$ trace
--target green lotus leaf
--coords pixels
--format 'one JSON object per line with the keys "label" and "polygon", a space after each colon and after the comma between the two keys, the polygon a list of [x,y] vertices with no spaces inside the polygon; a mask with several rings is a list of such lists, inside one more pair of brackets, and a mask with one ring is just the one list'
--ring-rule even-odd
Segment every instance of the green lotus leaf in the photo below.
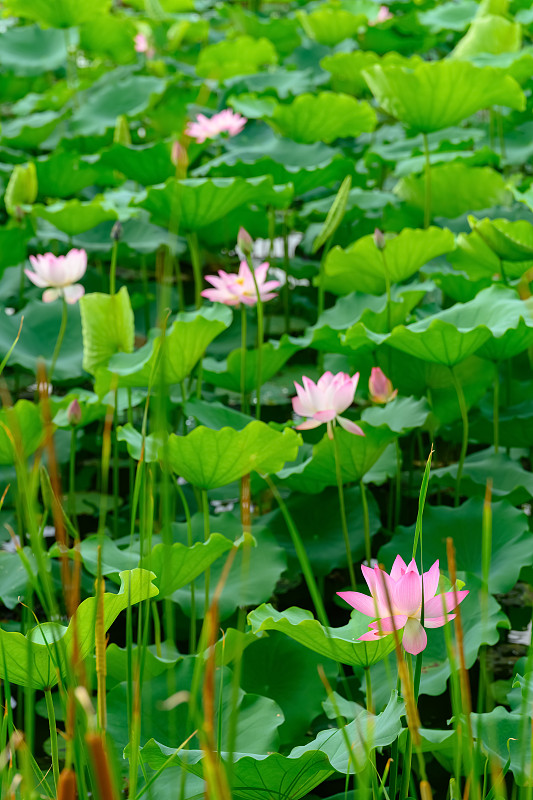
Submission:
{"label": "green lotus leaf", "polygon": [[293,52],[301,43],[301,38],[299,32],[299,27],[297,19],[287,16],[273,16],[265,18],[245,11],[241,6],[232,6],[230,12],[232,19],[236,24],[237,28],[257,39],[266,38],[273,43],[280,56],[286,56]]}
{"label": "green lotus leaf", "polygon": [[[16,632],[10,632],[0,629],[0,675],[4,680],[24,686],[31,686],[38,689],[48,689],[58,682],[58,671],[65,679],[71,669],[74,645],[74,625],[76,629],[78,659],[85,659],[94,651],[95,633],[96,597],[89,597],[80,604],[76,612],[76,624],[71,620],[68,627],[55,623],[44,623],[34,628],[25,636]],[[108,629],[120,613],[131,605],[156,596],[159,590],[150,582],[154,574],[141,569],[120,572],[121,585],[118,594],[105,592],[103,596],[104,608],[104,629]]]}
{"label": "green lotus leaf", "polygon": [[[374,65],[365,70],[363,74],[372,92],[380,104],[387,112],[412,128],[427,133],[455,125],[482,109],[498,105],[523,110],[525,98],[517,82],[499,70],[486,67],[478,68],[466,62],[443,60],[420,64],[412,69],[406,67]],[[440,98],[440,103],[433,102],[436,97]]]}
{"label": "green lotus leaf", "polygon": [[522,43],[522,31],[520,23],[509,20],[502,16],[494,14],[488,14],[474,19],[466,34],[459,42],[451,53],[449,58],[460,59],[469,59],[482,53],[498,54],[519,51]]}
{"label": "green lotus leaf", "polygon": [[7,13],[13,16],[33,20],[45,27],[56,28],[72,28],[89,20],[104,17],[111,8],[112,0],[97,0],[90,4],[81,3],[76,0],[63,0],[59,2],[51,3],[46,0],[5,0],[4,9]]}
{"label": "green lotus leaf", "polygon": [[143,436],[142,433],[136,430],[130,422],[117,427],[117,440],[125,442],[130,457],[137,461],[142,458],[145,463],[152,463],[158,461],[158,453],[160,448],[164,443],[166,437],[160,434],[153,433]]}
{"label": "green lotus leaf", "polygon": [[[362,770],[368,762],[370,753],[373,749],[387,746],[396,740],[402,731],[401,717],[405,714],[405,703],[394,690],[391,694],[389,702],[383,712],[376,716],[359,706],[355,718],[341,730],[333,730],[329,728],[320,732],[313,741],[303,746],[294,748],[293,753],[297,755],[307,752],[318,750],[324,752],[328,755],[330,762],[338,772],[348,774]],[[349,742],[358,742],[359,746],[353,746],[350,753],[347,748],[345,737],[349,737]]]}
{"label": "green lotus leaf", "polygon": [[[367,212],[380,212],[388,205],[398,205],[398,200],[392,192],[376,190],[364,190],[359,187],[355,187],[348,192],[345,213],[343,218],[345,222],[364,217]],[[335,195],[331,195],[315,200],[311,200],[303,204],[300,213],[301,217],[317,217],[322,219],[326,216],[334,201]]]}
{"label": "green lotus leaf", "polygon": [[50,136],[61,120],[61,117],[55,111],[44,111],[25,116],[17,117],[3,122],[1,132],[1,140],[13,147],[29,149],[35,149]]}
{"label": "green lotus leaf", "polygon": [[201,50],[196,66],[196,71],[199,77],[215,80],[224,81],[231,77],[256,73],[263,67],[277,64],[278,58],[274,45],[265,37],[256,39],[251,36],[239,36],[235,38],[208,45]]}
{"label": "green lotus leaf", "polygon": [[[460,162],[437,165],[431,169],[431,197],[430,214],[432,218],[439,216],[452,219],[468,211],[482,209],[495,205],[504,204],[509,196],[506,182],[500,173],[489,167],[475,167]],[[422,214],[425,206],[425,176],[411,175],[400,180],[394,190],[399,197]]]}
{"label": "green lotus leaf", "polygon": [[254,633],[273,630],[286,634],[294,640],[325,657],[346,665],[367,667],[381,660],[394,650],[394,637],[390,636],[374,642],[358,642],[359,637],[368,631],[372,619],[357,611],[352,611],[351,618],[347,625],[339,628],[324,628],[309,611],[294,607],[278,612],[269,604],[263,604],[248,614],[248,621]]}
{"label": "green lotus leaf", "polygon": [[332,47],[346,39],[354,37],[362,26],[368,22],[365,13],[358,13],[354,14],[345,9],[325,6],[309,13],[299,12],[298,18],[306,34],[320,44]]}
{"label": "green lotus leaf", "polygon": [[381,295],[386,291],[386,269],[392,283],[403,281],[411,277],[425,264],[434,258],[454,249],[454,237],[450,230],[431,227],[425,230],[417,230],[406,228],[399,234],[391,238],[386,237],[386,249],[382,252],[376,247],[373,235],[364,236],[344,250],[337,246],[330,251],[325,262],[325,287],[337,294],[347,294],[354,291],[366,292],[370,294]]}
{"label": "green lotus leaf", "polygon": [[145,186],[149,186],[162,183],[174,175],[176,169],[171,160],[171,148],[168,142],[160,141],[154,144],[138,146],[128,146],[118,143],[114,143],[111,148],[102,152],[98,164],[118,171],[125,175],[128,179],[133,180]]}
{"label": "green lotus leaf", "polygon": [[444,2],[428,10],[418,14],[420,21],[423,25],[428,27],[431,32],[436,33],[443,31],[464,31],[474,19],[479,9],[479,4],[473,0],[464,0],[459,4],[451,0],[451,2]]}
{"label": "green lotus leaf", "polygon": [[145,194],[135,204],[147,210],[155,224],[165,227],[172,225],[181,231],[194,231],[210,225],[229,214],[235,209],[246,204],[255,203],[263,207],[269,205],[284,208],[290,203],[292,196],[292,186],[275,186],[270,175],[245,180],[241,178],[199,178],[180,180],[171,177],[163,184],[148,188]]}
{"label": "green lotus leaf", "polygon": [[[254,800],[263,795],[267,786],[270,793],[274,792],[285,800],[300,800],[305,797],[335,772],[326,754],[317,750],[304,753],[298,757],[286,756],[276,752],[266,755],[251,755],[247,753],[234,753],[232,767],[232,797],[236,800]],[[141,749],[142,761],[154,769],[178,764],[181,770],[185,770],[201,777],[204,775],[202,763],[204,753],[200,750],[194,751],[176,750],[166,747],[152,739]],[[222,763],[226,760],[221,753]],[[170,763],[169,756],[174,756]]]}
{"label": "green lotus leaf", "polygon": [[194,397],[186,401],[185,406],[185,413],[189,416],[194,416],[199,423],[213,429],[219,429],[225,427],[231,427],[240,430],[246,426],[252,419],[249,415],[243,413],[235,409],[216,401],[205,401]]}
{"label": "green lotus leaf", "polygon": [[[437,558],[443,567],[446,563],[446,538],[452,536],[454,543],[458,570],[474,574],[481,580],[483,575],[482,556],[482,533],[483,497],[469,499],[458,508],[439,506],[426,506],[424,513],[423,542],[424,561],[427,569]],[[488,586],[492,595],[510,591],[517,581],[522,567],[533,563],[533,540],[529,533],[527,516],[504,500],[492,503],[492,531],[490,568]],[[398,553],[409,560],[412,552],[414,526],[405,527],[401,526],[390,541],[380,549],[379,557],[388,569]]]}
{"label": "green lotus leaf", "polygon": [[137,30],[133,19],[120,15],[107,15],[106,17],[86,22],[80,27],[80,48],[94,56],[102,56],[106,57],[116,64],[125,64],[133,62],[136,57],[134,46],[134,38]]}
{"label": "green lotus leaf", "polygon": [[229,428],[214,430],[200,426],[184,437],[171,434],[164,453],[160,453],[161,457],[167,457],[170,468],[197,488],[212,489],[229,484],[252,471],[269,474],[279,471],[285,463],[296,458],[301,439],[297,433],[287,427],[281,434],[261,421],[253,421],[240,431]]}
{"label": "green lotus leaf", "polygon": [[493,54],[489,53],[481,53],[468,59],[476,66],[483,67],[488,66],[498,68],[503,70],[521,85],[525,84],[533,74],[533,53],[531,47],[526,47],[517,52]]}
{"label": "green lotus leaf", "polygon": [[[343,483],[360,481],[368,470],[374,465],[387,446],[398,435],[387,427],[374,427],[362,421],[360,427],[365,432],[364,436],[352,434],[339,428],[334,432],[338,443]],[[328,486],[333,486],[337,483],[335,463],[334,443],[325,434],[322,440],[314,446],[312,456],[303,462],[280,470],[277,477],[286,485],[295,490],[313,494],[321,491]]]}
{"label": "green lotus leaf", "polygon": [[425,398],[415,399],[417,398],[400,396],[382,406],[376,406],[365,409],[361,415],[361,419],[375,427],[386,426],[391,430],[401,434],[424,425],[429,414],[430,409]]}
{"label": "green lotus leaf", "polygon": [[521,318],[531,319],[528,306],[518,299],[513,291],[496,284],[482,291],[470,302],[456,305],[408,326],[397,326],[387,339],[387,344],[424,360],[449,366],[453,366],[479,350],[487,342],[494,337],[494,343],[488,345],[487,352],[493,346],[497,347],[497,341],[511,329],[516,328]]}
{"label": "green lotus leaf", "polygon": [[118,352],[132,353],[134,346],[134,317],[130,299],[127,288],[123,286],[115,295],[96,293],[85,294],[79,302],[82,326],[83,344],[83,368],[88,372],[95,375],[100,367],[106,366],[111,356]]}
{"label": "green lotus leaf", "polygon": [[159,598],[165,598],[170,596],[179,589],[191,583],[215,561],[230,550],[234,545],[230,539],[218,533],[212,533],[205,542],[197,542],[190,547],[178,542],[172,545],[160,544],[155,546],[150,554],[141,559],[140,566],[155,573],[154,583],[159,588]]}
{"label": "green lotus leaf", "polygon": [[341,137],[358,137],[361,133],[374,131],[377,121],[375,111],[366,101],[358,101],[349,95],[327,92],[323,92],[316,94],[304,94],[299,96],[290,104],[278,105],[271,119],[265,120],[282,134],[300,143],[309,144],[320,141],[330,143]]}
{"label": "green lotus leaf", "polygon": [[[238,348],[229,354],[227,361],[219,362],[211,358],[206,359],[203,363],[203,379],[206,383],[233,391],[239,392],[241,388],[241,357],[242,349]],[[261,363],[262,369],[261,373],[263,382],[268,381],[277,374],[292,355],[300,349],[298,343],[284,335],[280,341],[265,343],[262,348]],[[257,350],[247,350],[245,365],[245,391],[250,394],[257,386]]]}
{"label": "green lotus leaf", "polygon": [[85,188],[94,184],[114,185],[115,181],[111,168],[105,169],[91,157],[80,157],[79,152],[59,152],[37,159],[35,163],[39,193],[40,197],[66,198],[79,193]]}
{"label": "green lotus leaf", "polygon": [[15,70],[18,74],[31,75],[40,75],[44,72],[58,69],[66,64],[67,56],[66,42],[64,34],[58,30],[42,30],[38,25],[28,25],[9,28],[0,35],[0,63],[4,69]]}
{"label": "green lotus leaf", "polygon": [[[446,257],[453,265],[455,269],[464,272],[473,284],[482,280],[493,282],[494,276],[501,276],[502,272],[509,278],[520,278],[529,269],[533,266],[533,259],[514,262],[510,261],[501,261],[488,243],[482,239],[478,231],[474,230],[471,234],[459,234],[456,241],[456,249]],[[494,233],[494,245],[503,247],[503,242],[500,236],[495,232],[491,230],[491,238]],[[505,241],[505,247],[509,249],[512,243]],[[507,239],[506,233],[502,235]]]}
{"label": "green lotus leaf", "polygon": [[[531,728],[524,725],[523,719],[524,715],[517,710],[510,712],[502,706],[498,706],[490,712],[471,715],[471,722],[473,731],[480,731],[484,749],[493,763],[503,770],[510,763],[510,768],[517,786],[531,786]],[[528,685],[527,694],[531,698],[531,689],[530,682],[525,682],[518,674],[514,680],[523,685],[524,694],[526,693],[525,686]]]}
{"label": "green lotus leaf", "polygon": [[118,386],[147,387],[152,380],[154,386],[163,381],[167,384],[179,383],[188,376],[211,342],[231,324],[233,314],[229,308],[220,304],[214,304],[192,312],[180,312],[168,329],[163,344],[159,329],[152,331],[148,342],[135,352],[130,348],[113,356],[105,367],[98,372],[95,389],[99,395],[105,394],[114,380],[113,375],[118,376]]}
{"label": "green lotus leaf", "polygon": [[125,67],[120,67],[113,71],[108,72],[88,89],[79,94],[79,106],[73,113],[69,125],[69,130],[72,134],[85,137],[104,134],[108,130],[115,127],[118,116],[134,117],[144,112],[162,96],[166,88],[166,80],[152,76],[133,74]]}
{"label": "green lotus leaf", "polygon": [[526,220],[513,221],[505,219],[492,219],[486,218],[479,220],[469,216],[469,223],[471,227],[501,260],[524,262],[533,259],[533,225]]}
{"label": "green lotus leaf", "polygon": [[117,211],[98,199],[86,202],[73,199],[64,201],[59,201],[48,205],[36,204],[31,207],[33,217],[44,219],[69,236],[74,236],[85,232],[106,221],[118,219]]}
{"label": "green lotus leaf", "polygon": [[21,399],[16,402],[14,406],[0,409],[0,465],[12,465],[29,457],[43,442],[44,430],[40,408],[27,400]]}
{"label": "green lotus leaf", "polygon": [[400,65],[412,67],[423,61],[416,55],[408,59],[404,56],[394,52],[386,53],[382,58],[372,51],[356,50],[348,53],[340,52],[326,56],[320,61],[320,66],[331,74],[331,84],[334,91],[341,92],[358,96],[368,91],[368,85],[362,73],[364,69],[378,63],[385,65]]}

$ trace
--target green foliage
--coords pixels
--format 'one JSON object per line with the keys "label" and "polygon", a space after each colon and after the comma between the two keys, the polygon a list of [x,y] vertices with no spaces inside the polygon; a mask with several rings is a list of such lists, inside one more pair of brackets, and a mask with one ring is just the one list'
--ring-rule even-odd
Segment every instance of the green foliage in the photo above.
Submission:
{"label": "green foliage", "polygon": [[123,287],[113,296],[100,293],[85,295],[80,301],[83,341],[83,367],[87,372],[95,374],[99,367],[106,366],[111,356],[118,352],[129,353],[133,351],[134,343],[134,321],[132,308],[127,288]]}
{"label": "green foliage", "polygon": [[319,141],[330,143],[341,137],[358,137],[361,133],[373,131],[376,124],[376,115],[371,106],[365,101],[358,101],[348,95],[322,91],[319,95],[304,94],[299,96],[289,105],[278,105],[274,112],[271,123],[281,134],[301,143],[310,144]]}

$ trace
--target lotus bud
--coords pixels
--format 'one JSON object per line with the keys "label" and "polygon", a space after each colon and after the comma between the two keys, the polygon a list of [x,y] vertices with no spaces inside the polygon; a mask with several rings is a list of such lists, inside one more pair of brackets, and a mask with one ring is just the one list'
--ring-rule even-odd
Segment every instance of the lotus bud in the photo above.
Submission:
{"label": "lotus bud", "polygon": [[373,235],[374,244],[378,250],[383,251],[386,246],[386,242],[385,237],[383,233],[379,228],[375,228]]}
{"label": "lotus bud", "polygon": [[112,228],[110,236],[112,240],[116,242],[120,240],[122,236],[123,230],[121,222],[118,219],[114,224]]}
{"label": "lotus bud", "polygon": [[380,368],[374,367],[371,371],[369,382],[369,391],[372,402],[383,404],[388,403],[396,397],[398,393],[397,389],[393,390],[393,386],[391,381],[386,376]]}
{"label": "lotus bud", "polygon": [[77,426],[81,422],[82,416],[82,411],[79,403],[77,399],[74,399],[69,405],[67,409],[67,419],[69,424],[73,427]]}
{"label": "lotus bud", "polygon": [[131,137],[127,117],[124,115],[118,115],[116,122],[113,137],[113,142],[127,146],[131,146]]}
{"label": "lotus bud", "polygon": [[17,164],[12,171],[6,190],[4,199],[6,210],[10,216],[17,216],[21,211],[20,207],[26,205],[30,205],[34,203],[37,197],[38,190],[37,175],[35,165],[33,162],[26,164]]}
{"label": "lotus bud", "polygon": [[189,164],[188,154],[186,149],[179,141],[175,141],[172,146],[171,155],[171,160],[176,168],[176,174],[178,178],[185,178]]}
{"label": "lotus bud", "polygon": [[249,233],[241,226],[238,231],[237,244],[243,254],[247,257],[252,255],[253,249],[253,240]]}

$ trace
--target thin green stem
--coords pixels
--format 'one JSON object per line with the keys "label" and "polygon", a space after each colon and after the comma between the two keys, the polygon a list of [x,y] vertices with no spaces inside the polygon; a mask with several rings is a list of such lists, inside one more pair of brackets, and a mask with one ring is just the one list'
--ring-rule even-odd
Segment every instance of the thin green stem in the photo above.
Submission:
{"label": "thin green stem", "polygon": [[401,491],[402,469],[402,455],[398,437],[395,441],[396,459],[395,498],[394,523],[394,529],[398,526],[400,518],[401,506]]}
{"label": "thin green stem", "polygon": [[460,498],[460,487],[464,463],[468,445],[469,426],[468,419],[468,411],[464,391],[455,371],[454,367],[450,367],[452,378],[456,392],[461,414],[463,426],[462,445],[457,470],[456,484],[454,505],[458,507]]}
{"label": "thin green stem", "polygon": [[76,445],[77,439],[75,426],[71,431],[69,467],[69,492],[68,497],[70,521],[75,529],[78,529],[77,517],[76,513],[75,490],[76,451]]}
{"label": "thin green stem", "polygon": [[347,523],[343,485],[342,473],[337,435],[335,435],[335,429],[332,427],[332,435],[334,444],[334,448],[336,475],[339,499],[339,504],[342,530],[346,551],[350,582],[353,590],[356,590],[356,580]]}
{"label": "thin green stem", "polygon": [[59,762],[58,739],[57,733],[55,712],[53,702],[52,694],[50,689],[45,689],[45,697],[50,733],[50,741],[53,773],[55,786],[57,790],[59,779]]}
{"label": "thin green stem", "polygon": [[367,665],[364,668],[365,679],[366,695],[366,708],[369,713],[373,713],[373,699],[371,678],[370,669]]}
{"label": "thin green stem", "polygon": [[62,315],[59,333],[52,358],[49,375],[49,380],[53,381],[53,375],[57,360],[62,346],[68,319],[68,309],[66,300],[63,295],[62,300]]}
{"label": "thin green stem", "polygon": [[196,233],[190,233],[187,237],[193,271],[195,286],[195,304],[196,308],[200,308],[202,303],[201,293],[202,289],[202,271],[200,255],[200,251],[198,243],[198,239]]}
{"label": "thin green stem", "polygon": [[[207,490],[203,489],[201,490],[202,497],[202,503],[204,526],[204,542],[208,541],[210,534],[209,505]],[[207,613],[209,606],[210,576],[210,570],[208,567],[205,571],[205,597],[204,620]]]}
{"label": "thin green stem", "polygon": [[[191,598],[191,613],[189,639],[189,651],[192,655],[196,651],[197,634],[196,629],[196,611],[195,588],[194,581],[190,583]],[[193,541],[192,524],[189,506],[184,492],[177,479],[176,486],[178,494],[182,503],[185,515],[187,527],[187,541],[188,547],[192,547],[194,543]]]}
{"label": "thin green stem", "polygon": [[387,322],[388,332],[392,332],[392,308],[391,289],[391,285],[390,276],[387,264],[385,253],[385,249],[381,250],[384,273],[386,286],[387,304]]}
{"label": "thin green stem", "polygon": [[257,351],[256,374],[256,419],[260,419],[261,415],[261,397],[262,375],[262,353],[264,334],[264,321],[263,306],[252,260],[248,255],[248,265],[252,275],[257,299],[257,323],[258,327],[257,334]]}
{"label": "thin green stem", "polygon": [[425,188],[424,211],[424,227],[428,229],[431,219],[431,170],[429,148],[427,134],[423,133],[424,150],[425,160],[425,170],[424,174],[425,178]]}
{"label": "thin green stem", "polygon": [[500,388],[499,365],[498,363],[496,366],[496,374],[494,382],[493,414],[493,440],[495,452],[498,453],[499,447],[499,404]]}
{"label": "thin green stem", "polygon": [[365,553],[368,567],[369,566],[370,568],[371,556],[370,525],[368,504],[366,494],[366,488],[362,479],[361,478],[360,484],[361,494],[361,498],[363,510],[364,535],[365,541]]}
{"label": "thin green stem", "polygon": [[324,246],[322,253],[319,270],[318,296],[317,307],[317,321],[325,310],[325,276],[324,272],[325,268],[325,262],[331,246],[332,241],[332,237],[329,237]]}
{"label": "thin green stem", "polygon": [[246,378],[246,356],[247,334],[247,324],[246,307],[243,303],[241,306],[241,373],[240,377],[241,391],[241,411],[247,414]]}
{"label": "thin green stem", "polygon": [[118,243],[118,239],[114,239],[113,243],[111,256],[110,275],[110,279],[109,290],[111,296],[115,295],[116,291],[116,271],[117,259]]}

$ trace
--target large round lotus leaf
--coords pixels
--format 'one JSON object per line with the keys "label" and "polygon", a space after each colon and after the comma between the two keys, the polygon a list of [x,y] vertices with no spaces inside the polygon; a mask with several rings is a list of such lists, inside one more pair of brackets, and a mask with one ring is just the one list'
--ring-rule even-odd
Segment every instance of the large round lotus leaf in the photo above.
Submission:
{"label": "large round lotus leaf", "polygon": [[341,137],[356,137],[365,132],[370,132],[375,129],[377,120],[375,110],[365,101],[358,101],[349,95],[327,92],[316,94],[304,94],[299,96],[289,105],[278,105],[271,119],[267,119],[281,134],[301,143],[309,144],[320,141],[330,143]]}
{"label": "large round lotus leaf", "polygon": [[[432,167],[430,180],[431,192],[430,214],[432,218],[438,216],[452,219],[472,210],[484,209],[493,205],[504,204],[509,196],[506,181],[500,173],[489,167],[472,167],[460,162],[443,164]],[[419,210],[421,216],[425,207],[426,175],[417,176],[411,175],[400,180],[394,190],[399,197],[411,206]]]}
{"label": "large round lotus leaf", "polygon": [[175,174],[176,169],[171,160],[171,145],[167,142],[159,141],[152,144],[140,146],[128,146],[116,142],[107,150],[102,152],[98,164],[99,165],[117,170],[128,178],[146,186],[162,183]]}
{"label": "large round lotus leaf", "polygon": [[85,232],[105,221],[116,220],[118,216],[116,210],[103,202],[96,199],[88,202],[84,202],[77,199],[72,199],[65,201],[59,201],[49,205],[36,204],[31,207],[33,217],[44,219],[69,236],[74,236]]}
{"label": "large round lotus leaf", "polygon": [[309,13],[300,12],[298,18],[306,34],[320,44],[332,47],[338,44],[345,39],[354,37],[357,32],[367,21],[365,13],[358,13],[354,14],[345,9],[325,6]]}
{"label": "large round lotus leaf", "polygon": [[43,30],[36,25],[10,28],[0,35],[0,64],[6,69],[16,70],[18,74],[38,75],[50,70],[55,70],[65,65],[67,56],[66,43],[63,32],[56,30]]}
{"label": "large round lotus leaf", "polygon": [[281,433],[259,421],[253,421],[240,431],[229,428],[223,428],[217,431],[203,426],[198,427],[186,436],[171,435],[160,457],[166,457],[172,470],[197,488],[212,489],[227,485],[253,471],[267,474],[279,471],[286,462],[292,461],[296,458],[301,437],[288,427]]}
{"label": "large round lotus leaf", "polygon": [[105,168],[92,157],[80,157],[79,152],[61,152],[37,159],[34,163],[36,168],[39,197],[44,198],[52,197],[59,198],[66,198],[80,193],[85,188],[94,184],[115,185],[116,181],[111,168]]}
{"label": "large round lotus leaf", "polygon": [[[303,753],[299,756],[285,756],[275,752],[265,756],[242,753],[234,753],[232,767],[232,797],[236,800],[255,800],[265,794],[265,786],[269,787],[267,792],[285,800],[299,800],[309,795],[315,787],[322,783],[335,772],[326,754],[318,750]],[[155,770],[178,764],[183,769],[200,777],[204,776],[203,764],[204,754],[201,750],[187,751],[182,748],[178,750],[166,747],[152,739],[141,750],[143,761]],[[181,780],[181,774],[176,778]]]}
{"label": "large round lotus leaf", "polygon": [[492,220],[488,218],[478,220],[473,217],[469,217],[469,223],[473,231],[488,245],[498,258],[504,261],[513,261],[524,262],[533,259],[533,226],[528,220],[521,220],[513,221],[505,219],[498,219]]}
{"label": "large round lotus leaf", "polygon": [[520,85],[524,85],[533,74],[533,53],[531,47],[523,48],[518,52],[497,54],[481,53],[468,59],[476,66],[482,67],[489,66],[501,69],[516,80]]}
{"label": "large round lotus leaf", "polygon": [[278,60],[276,49],[270,41],[263,37],[257,40],[251,36],[240,36],[234,39],[230,39],[206,46],[201,50],[196,66],[196,71],[199,77],[214,80],[223,81],[231,77],[256,73],[263,67],[276,64]]}
{"label": "large round lotus leaf", "polygon": [[148,188],[146,192],[136,204],[148,210],[153,222],[164,227],[174,226],[180,231],[194,231],[207,226],[228,215],[235,209],[242,205],[254,203],[264,207],[270,205],[283,208],[289,204],[292,197],[292,186],[275,186],[270,175],[246,180],[239,178],[222,178],[210,179],[204,178],[180,180],[169,178],[164,184]]}
{"label": "large round lotus leaf", "polygon": [[457,304],[447,309],[408,326],[397,326],[386,340],[388,345],[424,360],[439,364],[453,366],[474,353],[493,336],[497,338],[503,335],[512,324],[511,319],[516,323],[515,300],[517,295],[501,286],[495,285],[480,292],[475,299],[465,304]]}
{"label": "large round lotus leaf", "polygon": [[[394,636],[386,637],[376,642],[358,642],[359,637],[368,631],[372,619],[357,611],[352,611],[350,620],[345,626],[338,628],[324,628],[319,621],[314,618],[311,612],[294,606],[279,613],[269,604],[265,604],[252,611],[247,617],[254,633],[267,630],[275,630],[283,633],[321,655],[345,665],[366,667],[380,661],[394,649]],[[346,612],[350,611],[347,605]]]}
{"label": "large round lotus leaf", "polygon": [[461,233],[457,238],[455,250],[447,257],[457,271],[462,271],[474,284],[479,281],[488,280],[492,283],[494,276],[501,276],[502,268],[508,278],[519,278],[527,270],[533,266],[533,260],[516,261],[501,261],[490,246],[481,238],[478,231],[474,231],[470,234]]}
{"label": "large round lotus leaf", "polygon": [[96,0],[90,3],[79,2],[79,0],[59,0],[55,3],[48,0],[5,0],[4,11],[10,15],[36,21],[45,27],[58,28],[71,28],[90,20],[105,16],[112,4],[112,0]]}
{"label": "large round lotus leaf", "polygon": [[[221,362],[211,358],[203,360],[203,379],[206,383],[233,391],[239,392],[241,388],[241,359],[242,349],[238,348],[230,353],[227,360]],[[262,348],[261,359],[261,373],[263,382],[270,380],[284,365],[292,355],[300,349],[298,344],[285,336],[279,341],[265,343]],[[257,386],[257,366],[258,350],[246,350],[245,370],[245,391],[250,394]]]}
{"label": "large round lotus leaf", "polygon": [[27,400],[18,400],[14,406],[0,409],[0,465],[13,465],[20,459],[28,458],[42,443],[44,432],[40,408]]}
{"label": "large round lotus leaf", "polygon": [[325,285],[328,290],[338,294],[346,294],[357,291],[380,295],[386,291],[386,269],[392,283],[403,281],[411,277],[425,264],[434,258],[454,249],[454,237],[450,230],[431,227],[425,230],[405,228],[399,235],[386,239],[385,251],[381,251],[376,247],[373,235],[364,236],[344,250],[337,246],[330,251],[325,262]]}
{"label": "large round lotus leaf", "polygon": [[[444,568],[446,561],[446,538],[452,536],[454,543],[458,570],[473,573],[481,579],[483,574],[482,557],[482,535],[483,498],[471,498],[458,508],[426,505],[424,512],[423,531],[423,555],[426,569],[438,558]],[[504,501],[492,503],[492,530],[489,590],[493,595],[510,591],[518,579],[521,568],[533,563],[533,538],[530,534],[526,514]],[[400,527],[390,541],[380,549],[379,558],[389,569],[398,553],[409,560],[412,554],[414,526]]]}
{"label": "large round lotus leaf", "polygon": [[265,37],[272,42],[281,56],[288,55],[301,44],[298,21],[294,17],[273,15],[266,18],[247,12],[240,6],[232,6],[231,11],[231,17],[243,32],[257,39]]}
{"label": "large round lotus leaf", "polygon": [[133,312],[127,287],[123,286],[114,296],[97,292],[84,295],[79,302],[82,326],[83,346],[83,366],[86,371],[94,375],[99,368],[106,366],[111,356],[117,353],[131,353],[134,347],[135,331],[135,325]]}
{"label": "large round lotus leaf", "polygon": [[410,69],[405,67],[373,65],[364,71],[364,76],[372,92],[380,104],[387,112],[412,128],[426,133],[455,125],[480,110],[497,104],[522,111],[525,106],[525,97],[517,82],[499,70],[488,68],[477,68],[466,62],[444,60],[424,63]]}
{"label": "large round lotus leaf", "polygon": [[163,381],[168,385],[182,382],[187,377],[210,343],[232,323],[232,311],[221,304],[213,304],[202,308],[197,311],[179,313],[167,331],[163,348],[159,331],[153,331],[147,343],[134,352],[120,352],[113,356],[105,368],[98,372],[95,388],[99,396],[108,391],[114,380],[113,376],[118,376],[118,386],[136,387],[148,387],[152,381],[155,387]]}
{"label": "large round lotus leaf", "polygon": [[469,26],[479,9],[479,4],[473,0],[462,0],[461,4],[452,0],[449,2],[444,2],[426,11],[418,13],[419,19],[421,23],[429,28],[431,32],[436,33],[443,31],[463,31]]}
{"label": "large round lotus leaf", "polygon": [[44,111],[7,120],[2,124],[1,133],[1,137],[2,141],[12,147],[31,149],[35,149],[50,136],[61,120],[61,116],[53,111]]}
{"label": "large round lotus leaf", "polygon": [[450,55],[451,58],[460,59],[470,59],[482,53],[496,54],[519,51],[522,43],[522,29],[520,23],[509,20],[502,16],[494,14],[488,14],[475,19],[465,35],[459,42]]}
{"label": "large round lotus leaf", "polygon": [[[374,427],[362,421],[360,425],[366,436],[355,435],[337,427],[335,433],[338,444],[343,483],[359,481],[376,462],[387,446],[398,435],[386,427]],[[278,478],[290,488],[311,494],[319,492],[328,486],[333,486],[337,484],[334,444],[325,433],[323,439],[314,447],[312,456],[302,463],[282,469],[278,474]]]}
{"label": "large round lotus leaf", "polygon": [[348,53],[340,52],[326,56],[320,61],[320,66],[331,74],[330,82],[335,92],[343,92],[357,96],[368,91],[368,85],[362,73],[364,69],[377,63],[384,65],[400,65],[412,67],[423,61],[416,55],[408,59],[402,55],[394,52],[387,53],[381,58],[375,53],[371,51],[356,50]]}
{"label": "large round lotus leaf", "polygon": [[92,55],[105,56],[116,64],[126,64],[136,60],[136,55],[134,47],[136,28],[133,18],[116,15],[109,15],[103,18],[84,23],[80,31],[80,45],[81,49]]}

